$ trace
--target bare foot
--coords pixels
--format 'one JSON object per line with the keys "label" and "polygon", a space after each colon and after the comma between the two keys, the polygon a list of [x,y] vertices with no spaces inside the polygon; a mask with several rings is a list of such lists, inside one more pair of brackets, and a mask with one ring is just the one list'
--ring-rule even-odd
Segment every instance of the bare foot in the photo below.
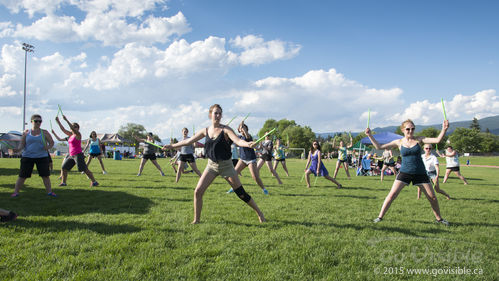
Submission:
{"label": "bare foot", "polygon": [[190,223],[192,224],[199,224],[200,222],[201,221],[197,221],[195,220]]}
{"label": "bare foot", "polygon": [[261,223],[266,222],[266,220],[262,214],[260,217],[259,215],[259,222]]}
{"label": "bare foot", "polygon": [[449,196],[448,195],[446,199],[448,200],[451,200],[451,197]]}

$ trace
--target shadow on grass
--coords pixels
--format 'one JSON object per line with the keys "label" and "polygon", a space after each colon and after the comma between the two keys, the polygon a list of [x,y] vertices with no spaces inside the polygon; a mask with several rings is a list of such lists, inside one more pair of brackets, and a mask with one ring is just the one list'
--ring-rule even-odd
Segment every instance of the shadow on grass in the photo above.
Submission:
{"label": "shadow on grass", "polygon": [[60,232],[80,230],[89,230],[101,234],[113,235],[114,234],[123,234],[137,232],[141,231],[143,229],[138,227],[129,225],[122,225],[99,223],[100,222],[91,223],[68,221],[48,220],[50,221],[36,221],[26,220],[21,217],[13,223],[17,227],[42,229],[49,232]]}
{"label": "shadow on grass", "polygon": [[7,176],[19,175],[19,168],[0,168],[0,175]]}
{"label": "shadow on grass", "polygon": [[284,194],[279,194],[279,196],[298,197],[324,197],[324,195],[316,194],[290,194],[282,193]]}
{"label": "shadow on grass", "polygon": [[8,193],[0,193],[0,204],[4,205],[8,204],[8,208],[14,210],[24,217],[29,216],[65,216],[80,215],[90,213],[113,214],[146,214],[154,203],[148,198],[140,197],[119,191],[71,189],[60,189],[56,191],[58,196],[57,198],[53,198],[46,195],[44,190],[25,187],[21,192],[19,197],[14,198],[10,198]]}
{"label": "shadow on grass", "polygon": [[373,190],[378,191],[387,190],[382,188],[381,187],[379,188],[373,188],[361,187],[359,186],[357,187],[343,186],[343,189],[346,190]]}
{"label": "shadow on grass", "polygon": [[[471,223],[465,222],[467,223],[454,222],[450,221],[450,227],[455,226],[464,226],[483,227],[499,227],[499,224],[494,224],[482,222],[469,222]],[[414,221],[416,222],[426,224],[435,224],[437,223],[425,221]]]}
{"label": "shadow on grass", "polygon": [[492,200],[481,198],[465,198],[453,197],[452,200],[456,200],[473,201],[482,201],[490,203],[499,203],[499,200]]}
{"label": "shadow on grass", "polygon": [[333,195],[333,197],[344,197],[360,199],[377,199],[377,197],[373,196],[364,196],[348,195]]}

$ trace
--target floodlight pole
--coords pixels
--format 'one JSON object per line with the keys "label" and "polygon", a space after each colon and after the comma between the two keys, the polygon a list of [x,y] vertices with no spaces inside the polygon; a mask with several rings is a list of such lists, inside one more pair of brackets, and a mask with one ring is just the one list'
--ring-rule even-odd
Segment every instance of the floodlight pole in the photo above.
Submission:
{"label": "floodlight pole", "polygon": [[26,131],[25,130],[26,120],[26,84],[27,64],[27,53],[30,52],[34,52],[34,46],[31,45],[26,43],[23,43],[22,45],[23,47],[22,48],[25,52],[25,59],[24,78],[24,91],[23,110],[23,128],[22,132]]}

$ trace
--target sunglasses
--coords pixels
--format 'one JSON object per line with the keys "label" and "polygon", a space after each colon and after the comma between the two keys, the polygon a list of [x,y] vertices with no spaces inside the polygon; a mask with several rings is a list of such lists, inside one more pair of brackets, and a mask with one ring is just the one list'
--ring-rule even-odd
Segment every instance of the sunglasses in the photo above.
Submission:
{"label": "sunglasses", "polygon": [[42,120],[32,120],[32,122],[37,123],[42,123]]}
{"label": "sunglasses", "polygon": [[416,129],[414,128],[405,128],[406,131],[413,131]]}
{"label": "sunglasses", "polygon": [[424,150],[430,150],[430,148],[424,148]]}

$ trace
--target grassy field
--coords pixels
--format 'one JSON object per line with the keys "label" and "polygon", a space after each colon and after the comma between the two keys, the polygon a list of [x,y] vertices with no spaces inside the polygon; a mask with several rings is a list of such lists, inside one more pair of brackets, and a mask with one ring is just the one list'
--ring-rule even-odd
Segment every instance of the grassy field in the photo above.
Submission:
{"label": "grassy field", "polygon": [[[310,190],[300,181],[305,161],[287,160],[291,175],[287,178],[281,168],[277,169],[285,184],[279,187],[266,168],[261,170],[263,180],[271,194],[266,197],[251,178],[248,170],[243,171],[242,183],[265,214],[268,222],[260,225],[254,212],[233,194],[225,194],[229,187],[223,179],[217,178],[205,194],[201,225],[190,225],[193,217],[192,203],[193,191],[198,178],[192,174],[184,175],[176,185],[172,169],[166,167],[166,159],[158,159],[167,175],[162,178],[151,163],[147,163],[142,176],[137,178],[138,160],[117,161],[106,159],[105,164],[109,174],[101,175],[98,163],[94,160],[90,166],[102,186],[91,188],[85,176],[75,172],[70,173],[67,188],[56,187],[61,159],[54,159],[56,170],[51,178],[58,198],[46,197],[41,180],[37,175],[27,180],[19,198],[10,198],[19,168],[19,159],[0,159],[0,207],[17,211],[20,215],[16,222],[0,224],[0,280],[172,280],[185,279],[264,280],[385,280],[389,278],[407,280],[434,280],[435,276],[443,280],[497,280],[499,273],[498,255],[499,247],[499,168],[462,167],[462,172],[471,184],[465,187],[455,176],[441,187],[455,199],[450,201],[438,194],[442,214],[451,224],[450,228],[436,224],[427,199],[416,200],[416,189],[411,186],[403,190],[381,223],[372,224],[395,177],[389,175],[382,184],[377,177],[353,177],[349,181],[342,170],[337,179],[347,188],[339,190],[322,178]],[[471,158],[472,164],[499,165],[499,158]],[[335,162],[326,160],[326,166],[331,173]],[[200,159],[197,166],[204,168],[206,162]],[[418,269],[429,270],[417,274]]]}

